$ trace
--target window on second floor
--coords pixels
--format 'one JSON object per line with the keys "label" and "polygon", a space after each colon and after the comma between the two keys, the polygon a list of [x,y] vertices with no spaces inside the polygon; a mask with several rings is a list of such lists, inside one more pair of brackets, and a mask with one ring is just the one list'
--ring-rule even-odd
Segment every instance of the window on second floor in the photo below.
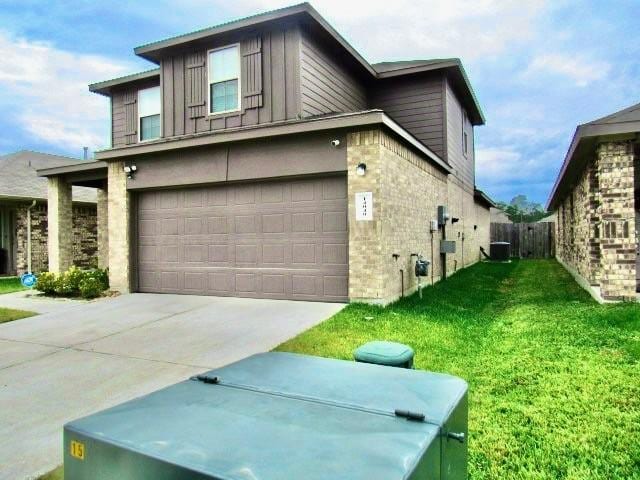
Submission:
{"label": "window on second floor", "polygon": [[208,55],[209,114],[215,114],[236,111],[240,109],[240,58],[239,45],[233,45],[217,49],[211,50]]}
{"label": "window on second floor", "polygon": [[465,156],[468,154],[468,137],[466,125],[467,125],[467,114],[465,110],[463,108],[462,123],[462,146],[463,152]]}
{"label": "window on second floor", "polygon": [[160,86],[139,90],[138,95],[138,117],[139,141],[146,141],[156,139],[160,137],[160,113],[161,108],[160,103]]}

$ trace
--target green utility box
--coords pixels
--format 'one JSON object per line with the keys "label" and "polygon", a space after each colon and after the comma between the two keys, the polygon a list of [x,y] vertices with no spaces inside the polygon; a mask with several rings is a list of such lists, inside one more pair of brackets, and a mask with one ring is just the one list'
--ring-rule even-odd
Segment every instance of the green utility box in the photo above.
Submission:
{"label": "green utility box", "polygon": [[449,375],[286,353],[265,353],[213,370],[147,395],[69,423],[63,428],[65,480],[433,480],[463,480],[467,478],[467,385],[463,380]]}
{"label": "green utility box", "polygon": [[365,344],[354,351],[354,359],[358,362],[405,368],[413,368],[414,352],[412,348],[406,345],[394,342],[384,341],[373,341]]}

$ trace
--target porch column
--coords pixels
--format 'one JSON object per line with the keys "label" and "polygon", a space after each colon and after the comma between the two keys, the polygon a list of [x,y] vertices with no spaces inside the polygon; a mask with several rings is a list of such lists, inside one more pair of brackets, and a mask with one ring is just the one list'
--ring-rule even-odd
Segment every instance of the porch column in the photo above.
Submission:
{"label": "porch column", "polygon": [[598,146],[596,160],[599,177],[600,201],[599,213],[602,224],[600,229],[601,265],[601,294],[604,299],[613,300],[635,300],[636,292],[636,274],[634,186],[634,150],[632,141],[604,142]]}
{"label": "porch column", "polygon": [[108,194],[106,187],[97,189],[97,240],[98,262],[98,267],[103,269],[109,267],[109,249],[108,226]]}
{"label": "porch column", "polygon": [[50,177],[48,180],[48,241],[49,271],[56,273],[60,273],[66,271],[73,263],[73,244],[72,221],[72,188],[63,178],[57,177]]}
{"label": "porch column", "polygon": [[108,259],[110,288],[123,293],[129,292],[131,287],[130,246],[130,195],[127,190],[127,179],[123,169],[125,162],[116,161],[108,163],[107,208],[108,240],[108,247],[109,255]]}

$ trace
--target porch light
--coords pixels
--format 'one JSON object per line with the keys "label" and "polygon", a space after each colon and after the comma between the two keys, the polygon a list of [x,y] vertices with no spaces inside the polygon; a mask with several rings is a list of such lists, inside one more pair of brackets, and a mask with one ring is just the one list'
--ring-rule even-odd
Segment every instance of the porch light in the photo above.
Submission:
{"label": "porch light", "polygon": [[366,173],[366,164],[362,163],[361,163],[357,165],[356,170],[356,174],[359,176],[364,176]]}
{"label": "porch light", "polygon": [[132,179],[134,174],[137,170],[137,166],[134,164],[130,165],[125,165],[123,169],[125,174],[127,174],[127,178]]}

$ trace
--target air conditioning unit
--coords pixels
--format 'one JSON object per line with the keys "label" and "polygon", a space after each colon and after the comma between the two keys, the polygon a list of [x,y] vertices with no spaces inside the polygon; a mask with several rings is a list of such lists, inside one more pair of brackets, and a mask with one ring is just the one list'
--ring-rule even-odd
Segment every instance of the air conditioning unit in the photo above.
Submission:
{"label": "air conditioning unit", "polygon": [[491,260],[498,261],[509,261],[511,255],[509,242],[492,242],[490,245],[490,256]]}

